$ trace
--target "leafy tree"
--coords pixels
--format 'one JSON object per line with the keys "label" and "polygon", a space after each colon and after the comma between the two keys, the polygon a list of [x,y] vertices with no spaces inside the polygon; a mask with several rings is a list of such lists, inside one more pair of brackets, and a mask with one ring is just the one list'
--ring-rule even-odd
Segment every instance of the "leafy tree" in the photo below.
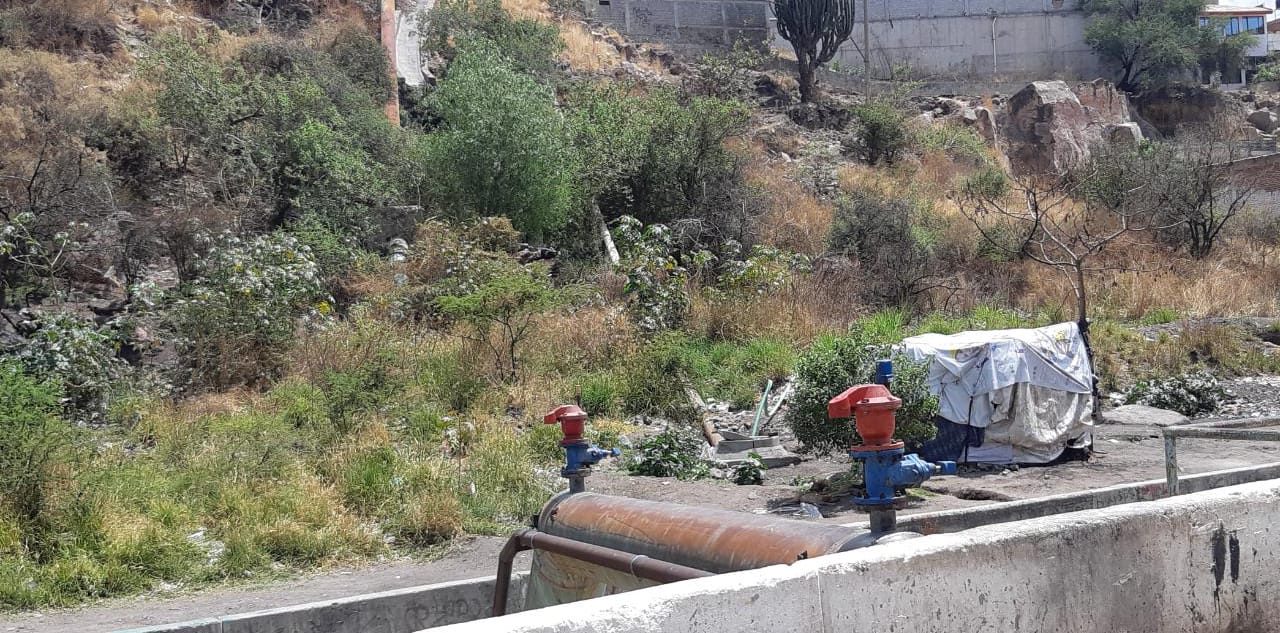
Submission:
{"label": "leafy tree", "polygon": [[852,33],[855,14],[854,0],[771,0],[771,8],[777,20],[778,33],[792,44],[797,60],[800,93],[802,102],[807,103],[814,101],[817,96],[815,72],[821,65],[833,59],[840,46]]}
{"label": "leafy tree", "polygon": [[551,91],[513,68],[492,45],[475,39],[458,55],[437,93],[437,108],[444,124],[425,141],[431,181],[424,183],[433,193],[438,207],[455,217],[508,216],[516,228],[537,240],[565,224],[576,202],[573,180],[575,158]]}
{"label": "leafy tree", "polygon": [[1213,24],[1200,26],[1199,16],[1204,4],[1201,0],[1082,0],[1081,7],[1092,18],[1085,31],[1085,41],[1104,58],[1120,67],[1117,84],[1121,89],[1133,91],[1144,86],[1165,82],[1186,71],[1193,70],[1206,54],[1240,56],[1249,41],[1249,36],[1231,36],[1231,44],[1226,44],[1220,28]]}
{"label": "leafy tree", "polygon": [[438,299],[440,307],[445,314],[464,323],[470,330],[465,337],[488,347],[493,356],[496,368],[504,381],[513,382],[520,376],[520,346],[530,335],[534,317],[560,302],[560,295],[551,286],[545,272],[522,268],[503,275],[494,276],[466,294],[443,296]]}

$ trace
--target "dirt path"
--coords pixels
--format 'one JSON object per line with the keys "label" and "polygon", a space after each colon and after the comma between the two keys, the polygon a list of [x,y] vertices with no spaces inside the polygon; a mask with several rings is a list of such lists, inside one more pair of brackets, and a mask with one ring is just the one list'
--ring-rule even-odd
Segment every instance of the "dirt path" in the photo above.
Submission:
{"label": "dirt path", "polygon": [[[377,592],[482,576],[493,574],[499,552],[505,539],[494,537],[477,537],[455,545],[439,559],[429,561],[404,560],[374,564],[350,569],[328,570],[296,579],[261,585],[176,594],[152,593],[128,599],[117,599],[75,609],[0,616],[0,632],[41,633],[97,633],[323,601],[356,594]],[[527,557],[521,557],[516,563],[527,568]]]}

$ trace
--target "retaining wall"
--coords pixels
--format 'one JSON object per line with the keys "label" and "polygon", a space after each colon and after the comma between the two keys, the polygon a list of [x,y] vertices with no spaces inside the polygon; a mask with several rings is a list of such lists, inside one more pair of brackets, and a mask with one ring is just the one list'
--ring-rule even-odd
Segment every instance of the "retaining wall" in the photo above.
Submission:
{"label": "retaining wall", "polygon": [[941,534],[759,570],[716,576],[476,622],[434,629],[432,633],[626,633],[751,631],[755,633],[930,631],[1034,631],[1046,633],[1131,632],[1259,633],[1280,630],[1280,527],[1280,481],[1270,480],[1158,500],[981,527],[954,534]]}
{"label": "retaining wall", "polygon": [[[869,0],[869,24],[874,78],[890,78],[895,68],[906,67],[916,77],[953,80],[1018,81],[1037,79],[1094,79],[1106,71],[1083,37],[1087,17],[1078,9],[1076,0]],[[790,52],[790,45],[777,36],[768,2],[752,0],[583,0],[585,11],[636,40],[662,42],[678,49],[704,50],[728,46],[741,37],[752,42],[771,42],[777,49]],[[862,74],[862,30],[860,13],[851,41],[844,43],[830,67]]]}
{"label": "retaining wall", "polygon": [[[404,589],[289,607],[123,631],[116,633],[411,633],[418,630],[474,620],[490,616],[494,578],[488,577]],[[513,574],[508,611],[514,613],[522,609],[527,572]]]}

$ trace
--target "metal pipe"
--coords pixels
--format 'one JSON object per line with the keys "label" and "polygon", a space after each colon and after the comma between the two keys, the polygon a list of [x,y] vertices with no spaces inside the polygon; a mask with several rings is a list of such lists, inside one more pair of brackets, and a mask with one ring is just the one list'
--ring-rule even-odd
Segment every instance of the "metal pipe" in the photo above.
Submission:
{"label": "metal pipe", "polygon": [[514,559],[515,555],[530,548],[523,541],[523,534],[533,528],[529,528],[513,533],[500,552],[498,566],[493,593],[493,599],[491,609],[491,617],[497,617],[505,614],[507,605]]}
{"label": "metal pipe", "polygon": [[585,492],[559,495],[544,507],[537,524],[541,531],[575,541],[592,543],[610,549],[649,556],[656,559],[717,573],[765,567],[873,545],[879,536],[865,530],[827,524],[811,523],[784,518],[634,499]]}
{"label": "metal pipe", "polygon": [[498,573],[495,582],[492,615],[496,617],[505,614],[514,557],[519,552],[534,549],[550,552],[609,569],[630,574],[638,578],[663,583],[675,582],[714,575],[709,572],[654,559],[640,554],[634,554],[544,533],[532,528],[526,528],[512,535],[500,553]]}
{"label": "metal pipe", "polygon": [[1177,461],[1177,438],[1188,438],[1280,442],[1280,430],[1256,430],[1262,427],[1270,427],[1280,425],[1280,418],[1268,417],[1264,418],[1252,418],[1232,419],[1167,427],[1162,429],[1165,447],[1166,493],[1171,496],[1179,494],[1179,475]]}
{"label": "metal pipe", "polygon": [[1235,440],[1260,441],[1280,441],[1280,430],[1233,429],[1229,428],[1166,427],[1164,431],[1165,437]]}

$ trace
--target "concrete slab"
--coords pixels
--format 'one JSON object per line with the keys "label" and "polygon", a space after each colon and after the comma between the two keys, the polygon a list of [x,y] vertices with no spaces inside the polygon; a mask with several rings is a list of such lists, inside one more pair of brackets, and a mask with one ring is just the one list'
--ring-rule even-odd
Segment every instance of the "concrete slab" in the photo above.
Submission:
{"label": "concrete slab", "polygon": [[954,534],[939,534],[773,567],[684,582],[504,617],[434,629],[441,633],[625,633],[750,631],[754,633],[911,631],[918,630],[994,631],[1035,631],[1043,633],[1194,631],[1201,633],[1233,633],[1280,630],[1280,601],[1262,597],[1280,593],[1280,531],[1273,526],[1280,509],[1280,480],[1269,480],[1170,498],[980,527]]}
{"label": "concrete slab", "polygon": [[708,577],[575,603],[538,609],[515,615],[433,629],[431,633],[563,633],[569,631],[660,633],[722,633],[728,631],[773,631],[806,632],[823,630],[817,570],[801,570],[793,566],[776,566],[742,573]]}

